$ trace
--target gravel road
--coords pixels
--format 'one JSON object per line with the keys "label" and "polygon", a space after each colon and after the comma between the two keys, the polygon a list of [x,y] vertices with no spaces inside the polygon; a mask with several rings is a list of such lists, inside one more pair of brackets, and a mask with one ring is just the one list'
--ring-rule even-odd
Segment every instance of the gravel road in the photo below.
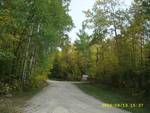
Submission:
{"label": "gravel road", "polygon": [[123,110],[115,108],[105,108],[101,107],[102,102],[84,93],[79,89],[71,82],[50,81],[49,81],[49,85],[45,88],[39,93],[32,98],[32,99],[28,101],[24,109],[23,113],[130,113]]}

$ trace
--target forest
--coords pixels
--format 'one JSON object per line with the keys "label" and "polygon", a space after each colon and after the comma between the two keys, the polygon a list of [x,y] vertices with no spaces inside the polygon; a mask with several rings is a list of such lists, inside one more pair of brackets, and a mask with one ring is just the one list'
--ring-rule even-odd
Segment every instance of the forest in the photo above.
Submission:
{"label": "forest", "polygon": [[[21,91],[25,91],[31,88],[36,88],[42,85],[49,78],[55,78],[65,80],[80,80],[82,75],[85,74],[89,75],[89,81],[93,83],[98,83],[105,84],[111,87],[127,90],[130,94],[143,98],[149,98],[150,92],[150,0],[135,0],[129,8],[123,8],[121,4],[118,0],[97,0],[92,8],[83,12],[86,16],[86,20],[82,22],[82,29],[77,33],[78,39],[73,43],[71,43],[68,34],[74,26],[72,18],[69,14],[69,8],[70,0],[0,0],[0,94]],[[88,30],[93,30],[92,34],[89,35]]]}
{"label": "forest", "polygon": [[[51,70],[50,78],[51,77],[57,78],[65,80],[80,80],[83,75],[89,75],[89,81],[96,83],[100,83],[113,87],[127,90],[128,93],[142,99],[149,97],[150,91],[150,29],[150,6],[149,8],[150,1],[146,0],[135,0],[129,8],[125,8],[121,5],[120,1],[114,0],[97,0],[94,5],[93,8],[83,12],[86,16],[86,20],[83,21],[82,28],[77,34],[78,38],[74,44],[68,44],[63,48],[59,51],[57,51],[53,63],[53,67]],[[93,30],[93,33],[90,35],[88,34],[87,30]]]}
{"label": "forest", "polygon": [[68,14],[69,8],[68,10],[69,1],[67,0],[9,0],[1,0],[0,3],[0,61],[0,92],[4,92],[19,91],[25,90],[31,87],[37,87],[41,84],[47,79],[47,75],[52,65],[52,61],[51,57],[59,46],[63,46],[66,41],[67,43],[68,38],[66,34],[71,29],[73,25],[71,17]]}

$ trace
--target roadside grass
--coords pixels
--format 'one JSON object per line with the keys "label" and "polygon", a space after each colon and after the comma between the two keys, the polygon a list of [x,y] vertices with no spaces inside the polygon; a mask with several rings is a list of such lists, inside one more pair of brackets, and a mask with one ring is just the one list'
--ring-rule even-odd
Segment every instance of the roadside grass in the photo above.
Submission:
{"label": "roadside grass", "polygon": [[23,92],[17,92],[13,93],[13,96],[9,98],[7,97],[3,97],[5,96],[0,97],[0,113],[21,113],[22,109],[25,105],[27,100],[31,99],[32,97],[42,90],[45,86],[43,86],[38,88],[27,90],[29,91]]}
{"label": "roadside grass", "polygon": [[[138,104],[143,102],[139,102],[138,99],[135,98],[128,95],[123,91],[118,91],[117,89],[111,88],[107,86],[98,84],[75,84],[76,86],[84,92],[104,102],[104,103],[113,104],[135,104],[137,103]],[[144,105],[144,107],[140,108],[120,108],[125,110],[127,111],[130,111],[132,113],[150,113],[150,109],[149,107]]]}

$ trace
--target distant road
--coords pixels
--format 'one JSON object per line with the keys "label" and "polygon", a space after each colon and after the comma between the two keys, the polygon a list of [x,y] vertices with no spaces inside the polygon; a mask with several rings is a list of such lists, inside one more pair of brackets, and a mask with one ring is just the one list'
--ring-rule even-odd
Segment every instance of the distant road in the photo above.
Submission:
{"label": "distant road", "polygon": [[[79,89],[71,82],[50,81],[49,81],[49,85],[45,88],[38,94],[28,101],[24,109],[24,113],[130,113],[128,112],[120,109],[114,108],[105,108],[101,107],[102,102],[84,93]],[[76,83],[78,83],[77,81]]]}

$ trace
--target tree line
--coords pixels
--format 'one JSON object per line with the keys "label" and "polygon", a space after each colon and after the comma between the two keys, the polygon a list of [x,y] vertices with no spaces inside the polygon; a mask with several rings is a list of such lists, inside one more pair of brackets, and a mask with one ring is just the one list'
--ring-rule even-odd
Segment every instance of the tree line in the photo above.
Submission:
{"label": "tree line", "polygon": [[[89,75],[89,80],[94,82],[107,84],[109,86],[117,88],[123,88],[127,90],[131,94],[136,96],[140,98],[148,97],[150,93],[150,32],[150,13],[149,15],[150,7],[150,0],[135,0],[129,8],[123,7],[120,1],[112,0],[97,0],[94,5],[93,8],[88,10],[84,12],[87,18],[83,23],[82,28],[77,34],[78,38],[74,44],[69,44],[64,47],[61,51],[57,51],[54,59],[53,66],[50,77],[72,80],[77,80],[81,78],[83,74]],[[90,28],[93,32],[92,35],[89,35],[86,30]]]}
{"label": "tree line", "polygon": [[69,6],[70,0],[1,0],[0,3],[0,92],[5,92],[23,90],[27,89],[30,87],[38,87],[43,81],[47,79],[47,75],[52,64],[52,58],[51,57],[56,50],[58,46],[62,46],[68,39],[67,32],[71,30],[73,24],[71,18],[68,13],[69,11]]}

